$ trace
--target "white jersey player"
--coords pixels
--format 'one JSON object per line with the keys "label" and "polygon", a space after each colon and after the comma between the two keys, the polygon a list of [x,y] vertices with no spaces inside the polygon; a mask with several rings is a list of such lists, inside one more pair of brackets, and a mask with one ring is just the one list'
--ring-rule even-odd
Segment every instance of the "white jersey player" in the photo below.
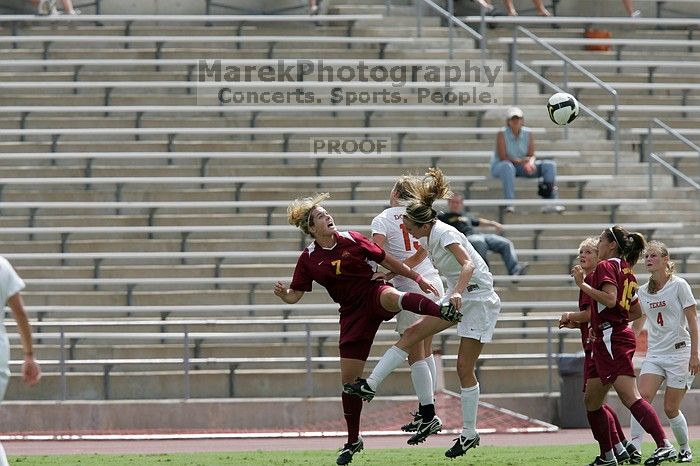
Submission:
{"label": "white jersey player", "polygon": [[[449,225],[437,220],[437,213],[432,207],[434,200],[451,195],[448,183],[440,170],[431,169],[415,190],[415,200],[406,209],[404,224],[409,233],[418,238],[423,247],[414,256],[415,261],[423,260],[421,256],[427,254],[436,269],[447,281],[448,289],[445,298],[451,308],[461,311],[462,319],[458,325],[457,334],[461,337],[457,365],[461,386],[461,399],[463,419],[463,431],[453,446],[444,455],[451,458],[463,455],[471,448],[476,447],[481,440],[476,430],[476,419],[479,396],[479,386],[474,369],[484,343],[491,341],[500,308],[500,300],[493,288],[493,279],[486,264],[470,244],[465,236]],[[372,399],[379,385],[391,372],[402,364],[413,344],[450,326],[435,319],[422,318],[419,322],[408,328],[399,341],[384,354],[368,379],[360,379],[346,387],[346,392],[360,396],[367,401]],[[425,436],[439,431],[439,426],[424,422],[418,428],[417,434],[424,432]]]}
{"label": "white jersey player", "polygon": [[[24,382],[30,386],[36,384],[39,380],[41,375],[39,366],[34,359],[31,337],[31,330],[20,293],[25,284],[5,258],[0,256],[0,301],[3,306],[8,305],[12,311],[17,323],[17,327],[21,337],[24,354],[24,363],[22,369]],[[10,374],[9,366],[10,356],[10,345],[4,324],[0,321],[0,401],[3,400],[9,382]],[[4,450],[0,444],[0,466],[9,466]]]}
{"label": "white jersey player", "polygon": [[[394,257],[404,262],[415,254],[420,247],[418,241],[408,233],[403,223],[403,216],[406,209],[399,204],[410,199],[411,186],[420,180],[414,177],[403,176],[395,183],[390,195],[390,207],[375,217],[371,223],[373,241]],[[423,419],[429,420],[434,417],[434,394],[437,387],[437,378],[435,362],[432,353],[432,335],[410,348],[408,357],[414,389],[419,400],[419,407],[412,421],[400,428],[407,432],[415,432]],[[419,264],[408,263],[412,269],[436,287],[442,296],[444,292],[442,281],[437,271],[426,256]],[[401,336],[409,326],[419,320],[421,316],[403,309],[397,316],[396,330]],[[412,281],[396,275],[391,282],[400,291],[426,294]]]}
{"label": "white jersey player", "polygon": [[[665,379],[664,409],[679,446],[678,462],[692,462],[692,453],[688,444],[688,429],[686,420],[680,409],[680,405],[686,392],[691,386],[695,376],[700,369],[700,361],[698,353],[698,328],[696,312],[696,302],[689,284],[682,278],[674,275],[674,264],[669,259],[668,250],[662,242],[650,241],[644,255],[647,269],[651,274],[649,282],[641,286],[638,291],[640,305],[643,312],[642,317],[634,322],[634,328],[638,335],[644,326],[648,332],[648,349],[646,357],[642,365],[638,382],[640,394],[649,401],[653,400],[655,394]],[[636,448],[640,451],[644,432],[640,425],[633,418],[631,424],[631,439]]]}

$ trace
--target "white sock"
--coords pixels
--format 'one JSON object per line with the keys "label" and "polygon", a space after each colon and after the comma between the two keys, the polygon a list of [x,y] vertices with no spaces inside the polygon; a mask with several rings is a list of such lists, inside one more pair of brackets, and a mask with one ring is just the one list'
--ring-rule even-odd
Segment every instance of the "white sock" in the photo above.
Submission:
{"label": "white sock", "polygon": [[427,363],[431,376],[431,378],[433,386],[433,392],[434,394],[437,390],[437,374],[435,360],[433,354],[430,354],[429,356],[425,358],[425,362]]}
{"label": "white sock", "polygon": [[434,403],[433,398],[433,384],[429,368],[425,360],[420,360],[410,366],[411,372],[411,377],[414,389],[419,401],[420,405],[429,405]]}
{"label": "white sock", "polygon": [[375,367],[370,375],[367,379],[368,384],[372,389],[376,391],[378,387],[388,375],[403,364],[409,354],[395,346],[391,346],[385,353]]}
{"label": "white sock", "polygon": [[476,422],[479,397],[479,385],[478,382],[475,386],[461,389],[461,402],[463,418],[463,424],[462,437],[469,439],[476,437]]}
{"label": "white sock", "polygon": [[4,450],[2,446],[2,444],[0,444],[0,466],[9,466],[9,462],[8,461]]}
{"label": "white sock", "polygon": [[622,443],[617,443],[614,447],[615,452],[619,455],[620,454],[624,451],[627,451]]}
{"label": "white sock", "polygon": [[689,450],[688,439],[688,427],[687,422],[682,412],[680,410],[678,416],[672,419],[669,418],[670,426],[679,445],[681,451]]}
{"label": "white sock", "polygon": [[636,450],[641,454],[642,452],[642,447],[643,439],[645,431],[639,423],[634,416],[630,416],[630,437],[629,441],[633,444]]}

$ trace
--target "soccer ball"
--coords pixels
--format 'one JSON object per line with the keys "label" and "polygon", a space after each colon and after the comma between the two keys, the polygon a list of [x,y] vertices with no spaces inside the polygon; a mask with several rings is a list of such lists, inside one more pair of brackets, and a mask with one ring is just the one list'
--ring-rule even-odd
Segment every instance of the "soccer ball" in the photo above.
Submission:
{"label": "soccer ball", "polygon": [[548,114],[552,122],[558,125],[566,125],[572,122],[579,114],[579,105],[575,97],[570,94],[561,92],[553,95],[549,98],[547,105]]}

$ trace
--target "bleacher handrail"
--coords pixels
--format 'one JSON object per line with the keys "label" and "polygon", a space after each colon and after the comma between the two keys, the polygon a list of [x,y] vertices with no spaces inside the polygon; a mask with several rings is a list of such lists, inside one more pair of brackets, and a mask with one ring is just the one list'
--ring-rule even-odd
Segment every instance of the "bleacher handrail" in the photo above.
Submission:
{"label": "bleacher handrail", "polygon": [[446,19],[448,23],[448,58],[451,60],[454,56],[454,47],[453,43],[454,33],[453,28],[455,24],[474,38],[480,50],[482,63],[486,58],[486,45],[485,36],[483,30],[479,33],[467,25],[461,20],[454,15],[454,0],[447,0],[447,11],[432,0],[415,0],[416,10],[416,37],[422,37],[423,2]]}
{"label": "bleacher handrail", "polygon": [[696,190],[696,194],[700,195],[700,184],[695,180],[664,160],[661,154],[655,153],[653,149],[653,136],[654,134],[653,127],[658,126],[667,134],[685,145],[696,152],[700,163],[700,147],[696,144],[668,125],[658,118],[654,118],[649,122],[649,127],[647,143],[648,183],[648,194],[649,198],[654,198],[653,178],[654,162],[657,162],[674,176],[674,183],[679,178],[683,180]]}
{"label": "bleacher handrail", "polygon": [[[514,104],[518,105],[518,80],[517,72],[519,67],[534,78],[557,92],[568,92],[568,65],[572,67],[590,79],[612,96],[614,109],[611,124],[579,101],[580,109],[604,126],[613,137],[614,163],[614,176],[619,174],[619,150],[620,152],[618,109],[618,94],[615,89],[578,64],[572,59],[541,38],[522,26],[516,26],[513,30],[513,41],[510,47],[510,63],[513,76],[513,96]],[[518,49],[518,40],[521,32],[534,42],[559,58],[565,63],[563,89],[548,80],[517,59]],[[568,138],[568,126],[564,126],[565,136]]]}

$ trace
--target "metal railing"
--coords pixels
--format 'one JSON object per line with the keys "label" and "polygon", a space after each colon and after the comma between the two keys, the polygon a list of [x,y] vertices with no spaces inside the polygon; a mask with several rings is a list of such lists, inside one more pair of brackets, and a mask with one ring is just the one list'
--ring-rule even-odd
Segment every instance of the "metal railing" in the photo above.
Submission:
{"label": "metal railing", "polygon": [[[568,72],[570,66],[590,79],[611,95],[613,102],[612,123],[608,121],[580,102],[579,103],[580,110],[587,114],[607,129],[607,139],[613,138],[614,156],[614,174],[617,175],[619,170],[619,151],[618,94],[615,89],[578,64],[573,60],[533,33],[522,26],[518,26],[513,29],[513,41],[510,45],[509,58],[509,63],[513,76],[513,104],[518,105],[518,68],[523,70],[543,85],[557,92],[568,92]],[[563,66],[563,87],[558,86],[542,76],[524,63],[518,60],[518,42],[520,32],[562,60]],[[565,138],[568,138],[568,126],[564,126]]]}
{"label": "metal railing", "polygon": [[[467,25],[461,20],[454,15],[454,0],[447,0],[447,11],[432,0],[415,0],[416,14],[416,37],[422,37],[422,29],[423,7],[424,3],[446,19],[448,26],[448,55],[449,59],[453,59],[454,55],[454,24],[465,31],[475,40],[475,44],[480,50],[480,57],[483,62],[486,58],[486,43],[484,30],[483,28],[485,23],[482,21],[481,32],[478,32]],[[482,8],[482,17],[484,16],[484,12]]]}
{"label": "metal railing", "polygon": [[[659,165],[664,168],[673,175],[674,186],[678,186],[678,180],[681,179],[687,183],[696,190],[696,193],[700,194],[700,184],[671,164],[663,159],[660,154],[655,153],[653,149],[653,130],[655,126],[660,127],[665,133],[681,142],[688,147],[697,153],[699,166],[700,168],[700,147],[672,128],[656,117],[650,121],[647,139],[648,187],[648,194],[649,198],[654,198],[654,193],[653,176],[654,162],[658,162]],[[700,181],[700,172],[698,179]]]}
{"label": "metal railing", "polygon": [[[190,377],[193,369],[211,363],[224,365],[229,371],[229,395],[234,397],[233,379],[241,361],[233,362],[229,359],[247,359],[243,358],[205,358],[198,355],[198,346],[212,336],[211,332],[203,333],[190,329],[201,322],[140,321],[131,323],[132,326],[144,326],[161,325],[161,332],[144,334],[143,341],[159,340],[163,343],[181,341],[182,357],[121,359],[74,359],[75,348],[80,340],[95,340],[101,333],[106,336],[100,341],[132,341],[139,333],[124,333],[123,337],[112,332],[82,332],[65,327],[89,327],[97,325],[93,322],[59,323],[53,325],[49,322],[34,322],[37,330],[32,338],[45,344],[57,340],[58,359],[38,362],[58,369],[60,400],[67,400],[69,392],[68,374],[80,374],[74,371],[76,364],[84,366],[102,366],[104,399],[116,399],[112,396],[111,377],[114,367],[128,365],[133,366],[155,364],[180,367],[182,380],[182,399],[191,399]],[[314,368],[339,361],[338,357],[319,355],[314,357],[314,343],[317,339],[321,345],[328,340],[329,331],[313,329],[311,325],[336,323],[337,319],[320,319],[282,320],[276,319],[268,323],[275,325],[279,322],[284,330],[268,337],[284,339],[291,338],[305,343],[304,356],[269,358],[271,363],[288,364],[303,364],[305,375],[304,397],[314,397]],[[542,358],[546,363],[547,378],[546,391],[551,394],[557,390],[555,386],[556,361],[563,352],[564,338],[573,331],[557,329],[558,318],[554,316],[533,316],[528,317],[501,317],[500,321],[521,322],[523,326],[516,328],[496,328],[496,335],[504,331],[516,335],[527,335],[526,322],[543,322],[546,330],[542,329],[546,337],[546,352],[541,354],[494,355],[501,359],[529,359]],[[455,328],[439,333],[441,351],[445,354],[446,342],[457,337]],[[205,324],[250,325],[249,321],[229,321],[210,320]],[[217,341],[240,338],[240,333],[221,332],[220,336],[214,336]],[[165,324],[181,328],[171,333],[165,331]],[[488,354],[477,363],[479,368],[489,361]],[[303,326],[300,331],[290,331],[286,325]],[[42,327],[55,327],[57,332],[42,332]],[[19,340],[19,333],[8,334],[11,341]],[[119,322],[104,322],[109,327],[125,325]],[[443,359],[456,361],[457,355],[445,355]],[[0,324],[0,333],[6,333],[4,325]],[[394,332],[386,329],[384,337]],[[12,361],[14,367],[22,361]],[[260,363],[254,357],[251,363]],[[370,358],[373,362],[379,358]]]}

